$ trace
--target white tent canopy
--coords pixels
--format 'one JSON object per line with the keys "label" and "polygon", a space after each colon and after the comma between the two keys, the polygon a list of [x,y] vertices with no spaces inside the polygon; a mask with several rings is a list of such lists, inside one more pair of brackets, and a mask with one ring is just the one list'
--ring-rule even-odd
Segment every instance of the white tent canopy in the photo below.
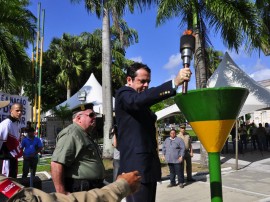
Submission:
{"label": "white tent canopy", "polygon": [[239,68],[231,58],[227,52],[226,52],[222,61],[217,68],[214,73],[209,79],[207,83],[207,87],[209,88],[229,86],[246,88],[249,90],[249,94],[239,115],[240,116],[258,110],[269,107],[270,105],[270,91],[264,87],[259,84],[243,71]]}
{"label": "white tent canopy", "polygon": [[[222,87],[228,86],[248,88],[249,94],[239,115],[241,116],[254,111],[270,107],[270,91],[259,84],[238,67],[231,58],[227,52],[226,52],[222,61],[211,77],[209,79],[207,83],[207,88]],[[171,106],[157,112],[156,113],[158,120],[172,115],[172,113],[180,112],[180,111],[176,104]]]}
{"label": "white tent canopy", "polygon": [[169,117],[175,114],[175,113],[179,113],[180,111],[177,105],[175,104],[174,104],[170,106],[158,111],[155,113],[157,116],[157,120],[158,120]]}
{"label": "white tent canopy", "polygon": [[[59,108],[60,106],[64,106],[67,104],[69,107],[71,109],[80,104],[82,103],[79,100],[78,95],[79,91],[85,91],[86,93],[86,101],[85,99],[84,103],[93,103],[94,105],[94,111],[100,114],[104,113],[103,112],[102,103],[102,87],[99,83],[95,77],[93,73],[92,73],[87,81],[81,89],[75,94],[67,100],[64,102],[56,106],[56,108]],[[52,112],[50,111],[46,113],[46,116],[48,116],[52,114]],[[114,97],[113,99],[113,104],[114,102]]]}

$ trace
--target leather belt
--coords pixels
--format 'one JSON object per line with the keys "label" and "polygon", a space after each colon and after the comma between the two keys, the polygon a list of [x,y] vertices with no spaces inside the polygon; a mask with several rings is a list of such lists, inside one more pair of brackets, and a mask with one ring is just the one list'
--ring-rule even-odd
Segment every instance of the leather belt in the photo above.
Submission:
{"label": "leather belt", "polygon": [[65,185],[66,191],[73,192],[83,191],[87,191],[96,188],[102,188],[104,186],[103,179],[91,180],[85,179],[81,179],[65,178]]}

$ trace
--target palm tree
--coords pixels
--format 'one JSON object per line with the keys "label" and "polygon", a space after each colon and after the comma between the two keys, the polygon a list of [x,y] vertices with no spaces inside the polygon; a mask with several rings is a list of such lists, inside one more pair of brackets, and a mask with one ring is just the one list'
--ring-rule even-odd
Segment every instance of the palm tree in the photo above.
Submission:
{"label": "palm tree", "polygon": [[[134,5],[149,5],[156,0],[135,0],[137,1],[129,0],[117,0],[119,1],[111,0],[104,0],[100,1],[88,0],[84,0],[85,6],[88,12],[95,13],[99,19],[102,15],[102,85],[104,122],[104,134],[103,157],[111,157],[113,153],[111,142],[109,138],[109,131],[112,126],[113,122],[112,96],[111,73],[112,56],[111,49],[110,25],[110,21],[111,11],[113,10],[115,20],[117,16],[122,17],[127,6],[132,13],[134,10]],[[70,0],[71,2],[78,3],[83,0]]]}
{"label": "palm tree", "polygon": [[72,111],[70,109],[68,104],[64,105],[66,106],[59,106],[59,108],[53,108],[53,112],[55,116],[59,118],[62,122],[62,128],[66,127],[65,126],[65,121],[69,121],[69,123],[72,118]]}
{"label": "palm tree", "polygon": [[[94,73],[98,81],[101,83],[102,79],[101,78],[102,55],[101,57],[102,49],[102,30],[97,28],[92,34],[87,32],[82,33],[78,36],[80,44],[80,52],[82,56],[78,62],[79,65],[81,63],[82,71],[76,82],[72,82],[73,86],[71,91],[71,95],[78,91],[85,83],[88,80],[91,73]],[[66,100],[66,96],[64,95],[66,91],[65,85],[56,82],[58,76],[62,70],[59,65],[54,62],[57,61],[58,53],[58,45],[55,44],[54,40],[50,45],[48,50],[43,54],[43,64],[46,68],[44,69],[43,74],[44,81],[42,84],[42,95],[44,102],[42,102],[42,110],[47,111],[53,108],[57,103],[59,104]],[[124,85],[125,79],[123,70],[128,65],[130,61],[125,58],[125,50],[119,46],[120,41],[119,34],[115,30],[114,25],[111,29],[112,51],[113,62],[112,63],[112,85],[113,91]],[[127,27],[124,21],[121,27],[125,28],[123,32],[124,36],[127,40],[130,45],[138,41],[138,36],[136,31]],[[31,87],[32,82],[31,78],[27,78],[24,83],[24,91],[25,95],[31,97]],[[72,47],[66,47],[66,49],[72,49]],[[71,79],[75,78],[73,74]],[[72,42],[70,45],[73,46]],[[62,39],[58,39],[56,41],[60,40]]]}
{"label": "palm tree", "polygon": [[206,63],[208,68],[207,68],[209,76],[210,77],[214,72],[217,68],[219,64],[222,60],[223,56],[223,52],[214,50],[214,49],[210,47],[206,49],[206,57],[205,55]]}
{"label": "palm tree", "polygon": [[[184,26],[189,29],[192,29],[195,36],[195,51],[194,55],[196,84],[196,88],[205,88],[208,77],[205,56],[206,55],[205,50],[211,43],[208,37],[207,30],[212,31],[213,29],[216,33],[220,33],[224,43],[229,49],[235,49],[238,53],[240,46],[244,44],[247,51],[249,52],[253,49],[262,47],[269,38],[266,27],[265,27],[257,9],[253,3],[247,0],[235,1],[228,1],[212,0],[208,1],[204,0],[192,0],[188,1],[182,0],[161,0],[159,4],[157,19],[157,26],[164,22],[164,21],[173,17],[180,17],[180,27]],[[207,165],[207,153],[201,144],[201,161],[203,165]]]}
{"label": "palm tree", "polygon": [[253,49],[257,49],[261,47],[269,37],[261,19],[256,8],[252,2],[244,0],[240,1],[226,1],[212,0],[208,1],[202,0],[192,0],[188,1],[180,0],[161,0],[158,9],[157,24],[159,25],[164,22],[164,21],[173,17],[179,17],[181,27],[185,26],[189,29],[193,29],[195,36],[196,43],[195,48],[195,63],[196,85],[197,88],[201,88],[206,87],[207,78],[205,60],[205,50],[211,43],[207,35],[208,31],[215,31],[215,33],[220,33],[224,43],[229,49],[234,49],[237,53],[242,45],[245,45],[246,51],[250,53]]}
{"label": "palm tree", "polygon": [[[85,48],[84,49],[84,57],[83,62],[88,71],[93,72],[98,80],[102,85],[102,78],[101,80],[102,74],[102,55],[101,57],[102,49],[102,30],[97,28],[92,34],[85,32],[80,35],[83,39]],[[125,75],[123,70],[129,65],[130,61],[125,58],[125,50],[121,42],[120,35],[115,26],[112,26],[110,30],[111,34],[111,46],[112,62],[111,66],[112,72],[111,78],[113,91],[119,88],[124,85],[125,79]],[[128,27],[126,22],[122,18],[119,21],[120,27],[121,25],[122,38],[125,42],[124,41],[126,47],[130,46],[130,45],[138,42],[138,36],[137,31],[133,29]]]}
{"label": "palm tree", "polygon": [[82,60],[82,52],[81,54],[82,43],[81,38],[64,33],[61,39],[57,38],[53,39],[51,44],[50,47],[56,55],[53,61],[54,64],[59,66],[61,70],[59,74],[57,76],[57,80],[56,80],[59,84],[63,83],[66,87],[67,91],[67,99],[70,98],[71,94],[71,90],[74,85],[77,81],[82,71],[81,58]]}
{"label": "palm tree", "polygon": [[[114,24],[111,29],[111,33],[112,37],[111,36],[112,46],[112,75],[111,79],[112,81],[113,89],[117,89],[124,85],[126,81],[125,78],[125,74],[123,70],[126,70],[127,67],[130,66],[133,61],[127,60],[125,57],[125,48],[135,43],[138,43],[138,35],[137,31],[133,29],[128,27],[127,23],[122,19],[118,19],[117,24]],[[120,27],[120,30],[118,30],[118,26]]]}
{"label": "palm tree", "polygon": [[19,93],[22,86],[23,81],[29,76],[30,68],[30,60],[28,57],[24,48],[27,47],[28,43],[34,41],[35,17],[31,12],[25,8],[28,4],[28,0],[19,1],[15,0],[8,1],[0,1],[0,59],[1,63],[0,72],[0,89],[6,92],[13,93]]}
{"label": "palm tree", "polygon": [[[261,18],[262,16],[263,21],[266,26],[268,30],[268,35],[270,35],[270,2],[267,0],[256,0],[255,3],[255,4],[259,11]],[[262,51],[263,51],[265,55],[270,55],[270,39],[268,39],[268,42],[266,39],[266,43],[262,45]]]}

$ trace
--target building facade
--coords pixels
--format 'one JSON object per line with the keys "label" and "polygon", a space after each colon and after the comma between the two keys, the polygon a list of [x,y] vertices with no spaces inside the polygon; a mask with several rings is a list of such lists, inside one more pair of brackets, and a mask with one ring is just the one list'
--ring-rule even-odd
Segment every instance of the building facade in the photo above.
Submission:
{"label": "building facade", "polygon": [[[262,123],[264,127],[265,122],[266,123],[270,123],[270,106],[266,109],[264,109],[252,112],[251,114],[250,112],[251,117],[250,122],[254,122],[256,125],[257,127],[259,123]],[[268,80],[257,81],[259,84],[266,88],[270,91],[270,79],[266,79]]]}

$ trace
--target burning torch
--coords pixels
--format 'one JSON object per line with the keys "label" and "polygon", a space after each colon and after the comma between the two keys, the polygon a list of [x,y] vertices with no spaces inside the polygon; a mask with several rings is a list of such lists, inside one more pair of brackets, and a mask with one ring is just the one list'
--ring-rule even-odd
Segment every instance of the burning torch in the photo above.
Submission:
{"label": "burning torch", "polygon": [[[195,38],[192,34],[192,31],[188,30],[187,30],[181,38],[180,41],[180,47],[181,57],[183,61],[183,68],[189,67],[191,62],[195,47]],[[185,94],[187,93],[188,83],[189,82],[185,81],[182,86],[182,93]]]}

